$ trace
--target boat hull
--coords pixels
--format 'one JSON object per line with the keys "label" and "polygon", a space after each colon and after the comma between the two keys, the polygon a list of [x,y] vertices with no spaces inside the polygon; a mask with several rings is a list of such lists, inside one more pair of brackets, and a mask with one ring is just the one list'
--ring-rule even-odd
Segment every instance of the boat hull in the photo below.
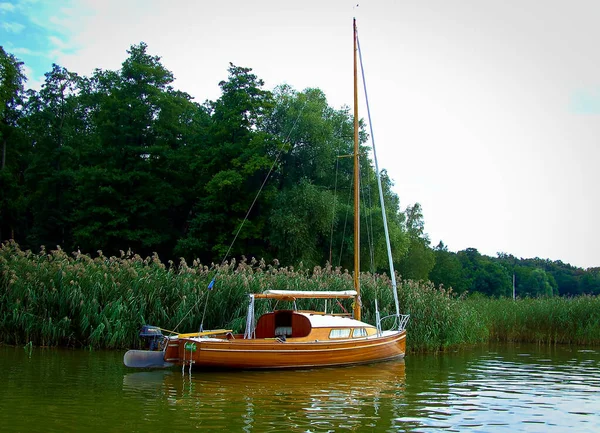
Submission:
{"label": "boat hull", "polygon": [[198,338],[174,338],[169,340],[164,357],[165,362],[181,365],[191,365],[195,368],[244,369],[268,369],[299,368],[346,365],[377,362],[404,357],[406,342],[406,331],[388,332],[381,336],[350,340],[334,341],[294,341],[290,339],[283,341],[275,339],[238,339]]}

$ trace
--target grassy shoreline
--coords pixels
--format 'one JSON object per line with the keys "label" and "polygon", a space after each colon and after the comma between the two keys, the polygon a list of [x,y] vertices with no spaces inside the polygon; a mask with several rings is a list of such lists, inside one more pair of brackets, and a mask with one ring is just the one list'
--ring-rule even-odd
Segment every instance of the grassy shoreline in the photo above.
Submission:
{"label": "grassy shoreline", "polygon": [[[247,295],[268,289],[319,290],[352,290],[352,275],[345,271],[328,267],[311,269],[286,267],[254,260],[207,266],[200,263],[162,263],[157,256],[143,258],[123,251],[120,257],[106,257],[100,252],[96,258],[76,252],[69,254],[60,249],[36,253],[21,250],[15,242],[5,242],[0,248],[0,343],[15,345],[56,346],[119,349],[139,347],[138,331],[141,325],[147,323],[184,332],[198,330],[208,300],[204,322],[205,329],[225,326],[241,332],[245,323]],[[449,290],[435,287],[430,282],[405,281],[399,282],[398,293],[402,312],[411,315],[407,348],[409,352],[433,352],[486,342],[532,342],[542,344],[564,344],[600,345],[600,297],[584,296],[575,298],[495,299],[480,296],[458,297]],[[383,317],[394,310],[389,277],[364,273],[361,277],[363,320],[374,324],[374,301],[376,297]],[[218,271],[214,290],[207,291],[207,284]],[[349,311],[352,305],[346,301],[343,306]],[[306,303],[302,308],[316,308]]]}

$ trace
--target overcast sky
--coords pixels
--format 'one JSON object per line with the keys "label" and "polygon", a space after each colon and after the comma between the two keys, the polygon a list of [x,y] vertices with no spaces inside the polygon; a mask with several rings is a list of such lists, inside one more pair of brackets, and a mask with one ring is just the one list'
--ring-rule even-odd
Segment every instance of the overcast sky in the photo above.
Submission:
{"label": "overcast sky", "polygon": [[229,63],[252,68],[270,89],[285,82],[298,90],[313,86],[323,90],[334,108],[352,104],[352,16],[357,17],[379,160],[392,177],[403,208],[418,201],[423,207],[426,230],[434,246],[441,240],[454,252],[471,246],[490,256],[502,251],[520,257],[550,258],[583,267],[600,266],[600,169],[600,0],[545,1],[439,0],[364,1],[329,0],[178,1],[69,1],[0,0],[0,44],[25,62],[30,86],[37,87],[53,62],[86,76],[95,68],[118,69],[130,45],[144,41],[176,78],[175,86],[191,94],[199,102],[220,97],[218,82],[226,78]]}

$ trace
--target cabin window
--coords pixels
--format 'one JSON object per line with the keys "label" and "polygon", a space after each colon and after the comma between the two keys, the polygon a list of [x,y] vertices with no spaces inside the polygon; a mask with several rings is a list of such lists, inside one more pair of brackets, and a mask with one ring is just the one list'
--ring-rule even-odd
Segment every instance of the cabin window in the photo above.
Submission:
{"label": "cabin window", "polygon": [[345,338],[349,338],[350,334],[350,329],[348,328],[340,328],[336,329],[332,329],[330,332],[329,337],[331,339]]}
{"label": "cabin window", "polygon": [[367,332],[365,328],[356,328],[354,329],[353,330],[353,337],[356,338],[361,337],[365,337],[367,336]]}

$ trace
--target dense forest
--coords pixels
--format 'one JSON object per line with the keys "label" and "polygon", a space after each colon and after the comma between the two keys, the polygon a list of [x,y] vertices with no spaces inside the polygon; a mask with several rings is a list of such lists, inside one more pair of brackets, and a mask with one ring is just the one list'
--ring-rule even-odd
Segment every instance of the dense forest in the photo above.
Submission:
{"label": "dense forest", "polygon": [[[119,71],[97,69],[90,77],[81,76],[54,64],[39,92],[27,88],[22,62],[0,47],[0,138],[2,149],[0,177],[0,241],[12,239],[24,248],[39,251],[42,246],[91,253],[102,250],[104,255],[122,255],[127,249],[144,256],[156,253],[164,260],[198,260],[206,264],[244,256],[308,267],[330,263],[333,267],[350,268],[352,261],[351,158],[353,121],[349,108],[332,109],[322,91],[316,88],[298,91],[285,84],[268,91],[251,69],[230,64],[227,78],[219,83],[222,95],[215,101],[195,102],[190,95],[173,87],[174,76],[142,43],[132,46]],[[514,278],[517,296],[600,294],[600,267],[585,270],[557,261],[517,258],[506,253],[490,258],[471,248],[454,253],[441,243],[433,248],[426,233],[423,212],[418,202],[401,209],[399,197],[392,191],[393,182],[384,171],[382,179],[395,264],[403,279],[430,280],[460,293],[475,292],[497,297],[512,296]],[[362,214],[364,271],[385,272],[386,256],[374,168],[365,145],[367,135],[361,127]]]}

